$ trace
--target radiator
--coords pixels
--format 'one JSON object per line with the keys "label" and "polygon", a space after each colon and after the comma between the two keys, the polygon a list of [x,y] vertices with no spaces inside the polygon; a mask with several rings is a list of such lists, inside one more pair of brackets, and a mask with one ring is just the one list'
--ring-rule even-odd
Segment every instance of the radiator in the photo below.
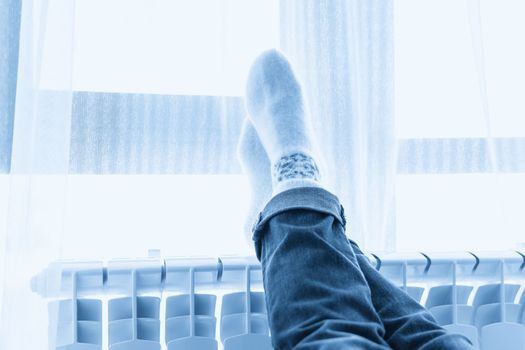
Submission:
{"label": "radiator", "polygon": [[[262,282],[261,267],[255,257],[185,258],[161,258],[159,251],[150,251],[148,258],[101,261],[54,261],[30,281],[32,290],[48,300],[49,320],[49,350],[100,350],[207,349],[245,350],[272,349]],[[382,274],[429,310],[440,324],[451,331],[466,335],[478,349],[525,349],[525,255],[520,252],[509,251],[496,253],[368,254],[369,260]]]}

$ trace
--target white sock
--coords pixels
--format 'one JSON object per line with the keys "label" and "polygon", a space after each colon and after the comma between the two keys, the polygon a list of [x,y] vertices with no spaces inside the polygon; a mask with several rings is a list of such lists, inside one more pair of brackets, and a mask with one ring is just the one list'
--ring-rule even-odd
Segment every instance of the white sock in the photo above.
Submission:
{"label": "white sock", "polygon": [[320,175],[318,159],[319,155],[311,129],[309,117],[307,113],[300,84],[297,79],[288,60],[279,52],[275,50],[270,50],[261,54],[252,65],[248,78],[246,96],[246,105],[250,118],[265,149],[272,167],[273,195],[289,189],[299,187],[311,186],[320,187]]}
{"label": "white sock", "polygon": [[251,238],[253,226],[258,217],[258,215],[272,196],[272,181],[270,161],[255,129],[249,119],[245,119],[242,128],[237,149],[237,154],[243,171],[248,177],[251,190],[251,199],[247,217],[244,224],[244,234],[249,244],[253,243]]}

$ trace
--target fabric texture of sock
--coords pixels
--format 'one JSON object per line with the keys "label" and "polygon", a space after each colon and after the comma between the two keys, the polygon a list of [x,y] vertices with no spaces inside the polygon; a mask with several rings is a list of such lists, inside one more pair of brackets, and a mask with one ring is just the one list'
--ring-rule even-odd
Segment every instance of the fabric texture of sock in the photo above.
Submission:
{"label": "fabric texture of sock", "polygon": [[249,205],[247,209],[247,216],[243,228],[247,243],[251,246],[253,242],[251,238],[253,225],[261,211],[272,196],[272,185],[271,164],[262,145],[257,133],[249,119],[246,118],[243,123],[237,148],[237,154],[243,173],[247,175],[249,181],[251,193],[251,197]]}
{"label": "fabric texture of sock", "polygon": [[274,193],[274,195],[289,189],[300,187],[321,187],[320,182],[321,178],[319,169],[313,157],[305,153],[295,152],[282,157],[272,166],[272,178]]}

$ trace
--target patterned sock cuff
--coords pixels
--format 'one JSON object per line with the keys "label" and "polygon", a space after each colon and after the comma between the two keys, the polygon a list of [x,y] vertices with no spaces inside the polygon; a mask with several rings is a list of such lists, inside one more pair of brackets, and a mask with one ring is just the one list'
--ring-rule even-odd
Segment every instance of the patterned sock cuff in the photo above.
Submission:
{"label": "patterned sock cuff", "polygon": [[318,167],[314,159],[310,156],[303,153],[294,153],[281,157],[274,165],[272,174],[275,182],[279,182],[291,179],[310,179],[316,181],[320,181],[320,175]]}

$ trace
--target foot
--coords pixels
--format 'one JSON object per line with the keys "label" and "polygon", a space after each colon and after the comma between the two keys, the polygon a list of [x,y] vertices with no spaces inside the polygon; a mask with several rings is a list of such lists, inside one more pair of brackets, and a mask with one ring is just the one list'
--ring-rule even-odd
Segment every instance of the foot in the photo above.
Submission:
{"label": "foot", "polygon": [[237,149],[237,154],[243,171],[248,177],[251,190],[251,199],[247,217],[244,226],[244,233],[248,241],[252,244],[252,228],[260,213],[272,195],[272,182],[270,166],[270,161],[255,129],[249,119],[245,119],[242,128]]}
{"label": "foot", "polygon": [[292,68],[286,58],[276,50],[269,50],[260,55],[252,65],[248,79],[246,95],[246,104],[249,116],[258,133],[272,163],[276,163],[283,155],[294,153],[313,153],[313,148],[309,122],[307,118],[301,87],[294,74]]}
{"label": "foot", "polygon": [[246,106],[251,120],[258,134],[271,163],[274,194],[290,188],[319,185],[320,173],[315,158],[319,158],[311,130],[309,117],[306,111],[304,100],[300,85],[289,62],[282,54],[275,50],[270,50],[261,54],[252,65],[248,78],[246,96]]}

